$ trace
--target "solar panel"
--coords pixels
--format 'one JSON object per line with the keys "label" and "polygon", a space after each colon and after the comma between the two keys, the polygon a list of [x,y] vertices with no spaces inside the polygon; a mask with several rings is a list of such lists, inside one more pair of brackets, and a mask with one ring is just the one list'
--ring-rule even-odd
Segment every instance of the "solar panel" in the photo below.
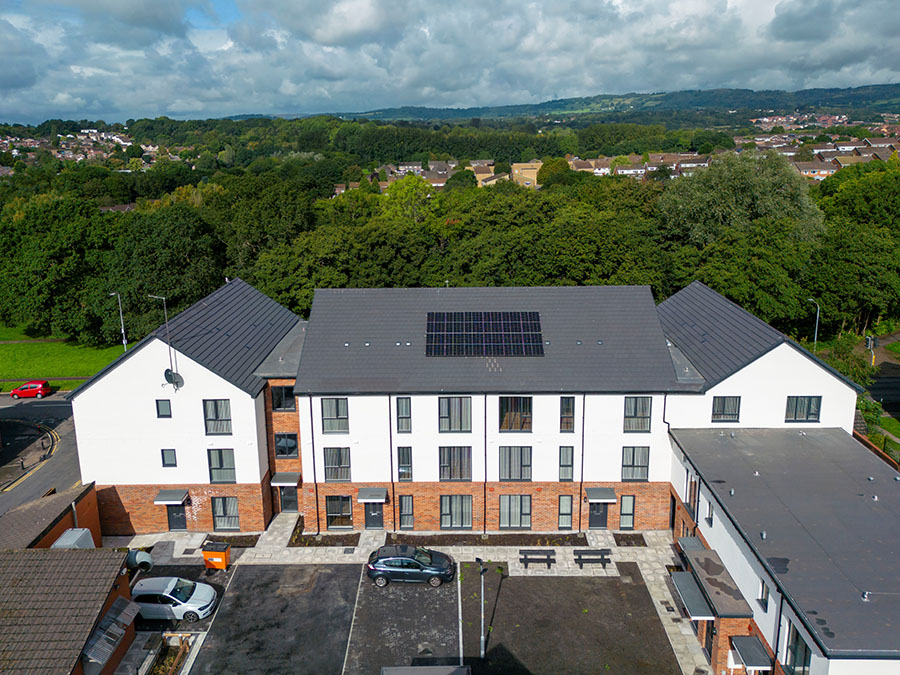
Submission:
{"label": "solar panel", "polygon": [[428,312],[426,323],[426,356],[544,356],[540,312],[519,311],[497,312]]}

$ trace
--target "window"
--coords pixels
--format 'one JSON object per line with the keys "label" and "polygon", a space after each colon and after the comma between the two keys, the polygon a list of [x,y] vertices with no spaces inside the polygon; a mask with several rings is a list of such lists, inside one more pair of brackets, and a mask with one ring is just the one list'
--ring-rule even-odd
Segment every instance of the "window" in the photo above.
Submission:
{"label": "window", "polygon": [[645,446],[627,446],[623,448],[622,475],[622,481],[648,481],[649,454],[649,447]]}
{"label": "window", "polygon": [[411,447],[398,447],[398,475],[399,481],[412,481],[413,479]]}
{"label": "window", "polygon": [[514,397],[502,396],[499,400],[499,414],[500,422],[499,427],[500,431],[521,431],[530,432],[532,428],[532,397]]}
{"label": "window", "polygon": [[292,386],[271,386],[272,400],[272,407],[273,411],[296,411],[296,404]]}
{"label": "window", "polygon": [[230,400],[226,399],[219,399],[215,400],[203,400],[206,435],[228,435],[232,433],[231,421]]}
{"label": "window", "polygon": [[531,481],[531,460],[532,448],[528,446],[502,446],[499,448],[500,464],[500,468],[499,473],[500,481]]}
{"label": "window", "polygon": [[574,397],[570,396],[564,396],[560,398],[560,432],[574,432]]}
{"label": "window", "polygon": [[171,410],[171,404],[170,400],[166,399],[156,400],[156,413],[158,418],[171,418],[172,415]]}
{"label": "window", "polygon": [[574,446],[561,446],[559,456],[559,481],[573,481],[573,468]]}
{"label": "window", "polygon": [[624,495],[621,497],[620,514],[619,530],[634,530],[635,497],[632,495]]}
{"label": "window", "polygon": [[162,467],[177,467],[176,456],[176,449],[161,449],[162,461]]}
{"label": "window", "polygon": [[400,529],[413,529],[414,525],[413,504],[413,495],[399,495],[400,517]]}
{"label": "window", "polygon": [[625,397],[624,424],[624,431],[629,432],[643,432],[650,431],[651,427],[650,419],[651,411],[651,397],[630,397]]}
{"label": "window", "polygon": [[471,397],[439,397],[439,432],[471,432]]}
{"label": "window", "polygon": [[324,447],[325,471],[325,482],[343,482],[350,481],[350,447]]}
{"label": "window", "polygon": [[239,524],[238,501],[237,497],[212,497],[212,505],[214,530],[218,531],[223,530],[240,530]]}
{"label": "window", "polygon": [[785,672],[789,675],[808,675],[810,671],[811,651],[793,624],[790,627],[784,666]]}
{"label": "window", "polygon": [[821,396],[788,396],[787,401],[785,417],[785,422],[818,422],[820,416]]}
{"label": "window", "polygon": [[570,495],[561,495],[559,498],[559,506],[558,529],[563,530],[572,530],[573,497]]}
{"label": "window", "polygon": [[211,483],[235,483],[236,481],[234,458],[234,453],[233,449],[208,449],[208,457]]}
{"label": "window", "polygon": [[715,396],[713,399],[711,422],[738,422],[740,410],[740,396]]}
{"label": "window", "polygon": [[707,503],[707,512],[706,521],[707,525],[711,527],[714,521],[714,506],[712,500]]}
{"label": "window", "polygon": [[757,600],[760,605],[764,611],[768,611],[768,605],[770,592],[768,587],[764,580],[760,579],[760,585],[759,592]]}
{"label": "window", "polygon": [[298,457],[298,440],[296,434],[274,433],[275,449],[275,454],[276,458],[293,458]]}
{"label": "window", "polygon": [[396,399],[397,419],[397,429],[398,433],[411,433],[411,401],[410,397],[401,397]]}
{"label": "window", "polygon": [[499,499],[500,503],[499,525],[500,529],[531,529],[531,495],[501,495]]}
{"label": "window", "polygon": [[349,433],[348,407],[348,400],[345,398],[322,398],[322,417],[323,433]]}
{"label": "window", "polygon": [[326,525],[327,529],[349,529],[353,527],[352,518],[352,504],[350,496],[325,496],[326,510]]}
{"label": "window", "polygon": [[440,498],[440,515],[441,529],[471,529],[472,525],[472,495],[442,495]]}
{"label": "window", "polygon": [[452,447],[439,447],[439,461],[440,467],[439,480],[444,481],[471,481],[471,446],[454,446]]}

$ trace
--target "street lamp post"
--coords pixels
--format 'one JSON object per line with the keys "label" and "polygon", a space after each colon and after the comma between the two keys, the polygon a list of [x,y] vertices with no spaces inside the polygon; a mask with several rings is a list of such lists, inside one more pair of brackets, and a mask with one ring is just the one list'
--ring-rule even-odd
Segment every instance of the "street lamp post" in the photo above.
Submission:
{"label": "street lamp post", "polygon": [[484,660],[485,654],[485,641],[484,618],[484,576],[487,571],[484,562],[481,558],[476,557],[476,561],[480,566],[481,596],[480,595],[481,615],[480,651],[480,658]]}
{"label": "street lamp post", "polygon": [[123,351],[127,351],[127,341],[125,333],[123,316],[120,292],[110,292],[109,297],[116,296],[117,298],[119,315],[120,319],[120,328],[122,337]]}
{"label": "street lamp post", "polygon": [[820,311],[819,303],[812,298],[808,298],[808,301],[813,302],[817,307],[815,327],[814,338],[814,353],[818,352],[817,351],[817,340],[818,330]]}

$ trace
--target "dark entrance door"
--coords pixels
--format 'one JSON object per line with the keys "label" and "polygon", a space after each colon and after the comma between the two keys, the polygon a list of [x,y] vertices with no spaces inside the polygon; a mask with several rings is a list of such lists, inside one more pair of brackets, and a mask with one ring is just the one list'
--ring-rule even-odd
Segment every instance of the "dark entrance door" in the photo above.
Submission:
{"label": "dark entrance door", "polygon": [[186,530],[186,514],[184,504],[172,505],[171,504],[167,506],[168,527],[169,531]]}
{"label": "dark entrance door", "polygon": [[674,530],[676,510],[676,502],[674,496],[670,496],[670,504],[669,525],[669,529]]}
{"label": "dark entrance door", "polygon": [[703,649],[706,653],[707,658],[710,658],[713,645],[714,633],[714,620],[708,620],[705,622],[704,643]]}
{"label": "dark entrance door", "polygon": [[370,502],[365,504],[365,525],[366,529],[383,529],[383,503],[378,503]]}
{"label": "dark entrance door", "polygon": [[298,512],[298,495],[297,488],[292,486],[282,486],[278,489],[280,490],[281,510],[283,512]]}
{"label": "dark entrance door", "polygon": [[607,529],[608,503],[593,502],[589,504],[589,529]]}

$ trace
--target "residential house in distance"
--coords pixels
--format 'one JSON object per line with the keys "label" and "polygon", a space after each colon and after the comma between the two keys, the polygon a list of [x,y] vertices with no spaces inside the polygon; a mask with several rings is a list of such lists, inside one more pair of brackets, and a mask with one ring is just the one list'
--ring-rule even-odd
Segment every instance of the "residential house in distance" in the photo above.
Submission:
{"label": "residential house in distance", "polygon": [[516,183],[523,186],[533,188],[537,187],[537,175],[543,163],[538,160],[533,160],[529,162],[515,163],[511,164],[512,180]]}
{"label": "residential house in distance", "polygon": [[840,155],[835,157],[831,160],[833,164],[839,168],[843,168],[855,164],[866,163],[872,160],[872,156],[862,156],[853,154],[855,155]]}
{"label": "residential house in distance", "polygon": [[486,165],[470,166],[466,168],[474,173],[478,187],[483,187],[485,180],[491,178],[493,175],[493,166]]}
{"label": "residential house in distance", "polygon": [[900,148],[900,138],[892,137],[881,137],[879,138],[867,138],[863,141],[866,146],[878,148],[886,148],[890,147],[894,149]]}
{"label": "residential house in distance", "polygon": [[615,175],[627,176],[638,179],[643,178],[646,172],[646,166],[642,163],[636,163],[638,164],[618,165],[615,169]]}
{"label": "residential house in distance", "polygon": [[486,187],[497,184],[498,182],[505,181],[510,181],[510,176],[506,173],[502,173],[498,174],[494,174],[486,178],[481,181],[481,186]]}
{"label": "residential house in distance", "polygon": [[805,177],[813,180],[820,181],[835,173],[839,168],[832,163],[817,161],[811,162],[793,162],[792,165],[799,173]]}

